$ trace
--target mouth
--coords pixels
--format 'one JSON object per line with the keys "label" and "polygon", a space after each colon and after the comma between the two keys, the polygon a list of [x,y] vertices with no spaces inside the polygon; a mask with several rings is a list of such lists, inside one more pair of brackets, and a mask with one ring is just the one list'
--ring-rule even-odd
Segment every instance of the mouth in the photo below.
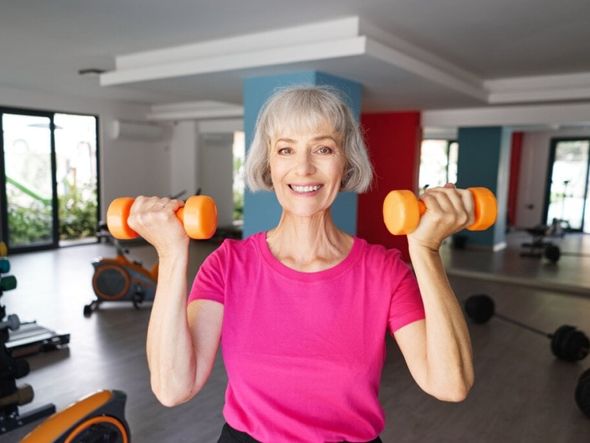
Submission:
{"label": "mouth", "polygon": [[320,184],[308,185],[299,185],[291,184],[289,185],[288,185],[291,190],[298,194],[309,195],[315,194],[316,193],[324,186]]}

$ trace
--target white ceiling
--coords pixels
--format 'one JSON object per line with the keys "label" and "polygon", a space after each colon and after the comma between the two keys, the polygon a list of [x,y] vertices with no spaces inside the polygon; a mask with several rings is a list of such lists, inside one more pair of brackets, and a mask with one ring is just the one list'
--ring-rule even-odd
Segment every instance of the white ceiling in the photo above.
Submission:
{"label": "white ceiling", "polygon": [[581,74],[582,85],[568,95],[565,101],[589,100],[590,96],[578,95],[580,90],[590,89],[590,0],[503,0],[485,1],[463,0],[247,0],[93,0],[66,1],[62,0],[0,0],[0,87],[45,91],[85,97],[96,97],[147,103],[162,103],[203,100],[225,101],[238,104],[241,100],[241,80],[245,76],[305,69],[316,69],[360,81],[367,87],[363,105],[366,110],[466,107],[489,104],[470,95],[407,70],[365,55],[306,61],[261,67],[248,67],[228,71],[140,81],[114,86],[101,87],[97,78],[82,78],[76,73],[80,69],[94,67],[113,70],[117,56],[259,32],[276,30],[355,16],[427,53],[476,78],[485,85],[491,80],[515,77]]}

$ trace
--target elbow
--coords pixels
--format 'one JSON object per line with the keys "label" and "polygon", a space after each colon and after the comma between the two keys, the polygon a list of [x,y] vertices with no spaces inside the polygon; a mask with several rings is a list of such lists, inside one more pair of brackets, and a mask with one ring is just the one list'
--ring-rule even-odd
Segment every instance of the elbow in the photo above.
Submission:
{"label": "elbow", "polygon": [[441,401],[457,403],[462,402],[467,398],[472,387],[472,383],[462,383],[449,388],[439,390],[433,394],[434,397]]}
{"label": "elbow", "polygon": [[171,408],[182,404],[187,402],[195,396],[199,392],[195,389],[171,389],[170,387],[166,388],[152,383],[152,391],[157,399],[163,406]]}
{"label": "elbow", "polygon": [[455,383],[442,385],[437,388],[430,390],[429,394],[441,401],[457,403],[462,402],[467,399],[473,385],[473,379],[469,379],[468,380],[464,380]]}

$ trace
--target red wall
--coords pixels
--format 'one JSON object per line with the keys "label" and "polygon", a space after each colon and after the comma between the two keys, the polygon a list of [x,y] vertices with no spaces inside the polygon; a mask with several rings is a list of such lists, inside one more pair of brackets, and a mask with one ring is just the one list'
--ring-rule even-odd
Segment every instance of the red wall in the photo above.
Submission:
{"label": "red wall", "polygon": [[508,226],[515,226],[517,223],[516,217],[517,207],[517,199],[519,182],[519,178],[522,148],[523,136],[523,132],[515,132],[512,134],[511,153],[510,173],[508,195]]}
{"label": "red wall", "polygon": [[416,192],[418,185],[418,171],[420,160],[421,128],[420,112],[394,112],[390,113],[361,114],[361,124],[364,131],[365,139],[374,169],[375,175],[372,187],[367,193],[360,194],[358,200],[357,225],[357,235],[371,243],[381,244],[389,248],[397,248],[401,250],[405,259],[409,261],[406,236],[394,236],[388,232],[383,222],[382,205],[387,193],[394,189],[408,189]]}

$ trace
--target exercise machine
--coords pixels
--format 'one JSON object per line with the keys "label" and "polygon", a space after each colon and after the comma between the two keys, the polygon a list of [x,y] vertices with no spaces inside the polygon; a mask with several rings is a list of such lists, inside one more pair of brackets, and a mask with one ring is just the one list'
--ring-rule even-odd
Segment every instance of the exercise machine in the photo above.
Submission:
{"label": "exercise machine", "polygon": [[156,263],[151,270],[146,269],[141,262],[129,260],[126,255],[129,251],[121,246],[118,240],[114,240],[117,253],[116,258],[98,258],[91,263],[94,269],[92,284],[96,299],[84,306],[84,316],[89,317],[98,309],[103,302],[131,302],[137,310],[144,301],[153,301],[155,295],[158,267]]}
{"label": "exercise machine", "polygon": [[[19,329],[21,324],[18,315],[12,314],[7,316],[5,306],[0,304],[0,435],[54,413],[56,408],[52,403],[34,409],[22,415],[19,411],[19,407],[32,402],[34,397],[34,390],[29,384],[17,385],[15,380],[25,376],[31,371],[28,362],[21,358],[15,358],[6,345],[9,339],[9,331],[15,331]],[[1,275],[10,272],[10,262],[5,258],[0,258],[0,298],[7,291],[14,290],[17,286],[17,279],[11,275]],[[7,249],[0,247],[5,254]]]}
{"label": "exercise machine", "polygon": [[[13,357],[22,357],[34,354],[40,352],[45,352],[61,348],[69,343],[70,339],[70,334],[50,329],[40,325],[36,321],[22,322],[19,319],[17,327],[7,329],[8,337],[4,345]],[[10,270],[10,262],[5,258],[8,251],[4,243],[0,241],[0,279],[2,274],[7,274]],[[17,283],[15,276],[5,276],[0,285],[0,291],[16,288]]]}
{"label": "exercise machine", "polygon": [[81,443],[92,442],[129,443],[131,439],[129,427],[124,416],[126,397],[124,392],[116,390],[101,390],[74,403],[63,410],[53,415],[39,425],[22,439],[20,443]]}

